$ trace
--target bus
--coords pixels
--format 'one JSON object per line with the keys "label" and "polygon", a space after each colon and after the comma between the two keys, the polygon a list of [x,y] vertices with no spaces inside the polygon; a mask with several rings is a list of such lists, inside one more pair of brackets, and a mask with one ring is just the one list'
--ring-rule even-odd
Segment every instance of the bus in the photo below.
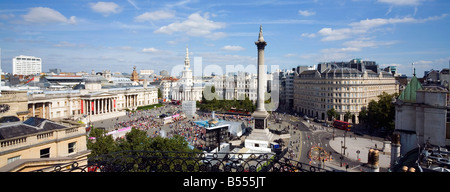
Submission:
{"label": "bus", "polygon": [[350,129],[351,125],[347,122],[338,120],[334,120],[333,123],[333,127],[344,130],[349,131],[350,131]]}

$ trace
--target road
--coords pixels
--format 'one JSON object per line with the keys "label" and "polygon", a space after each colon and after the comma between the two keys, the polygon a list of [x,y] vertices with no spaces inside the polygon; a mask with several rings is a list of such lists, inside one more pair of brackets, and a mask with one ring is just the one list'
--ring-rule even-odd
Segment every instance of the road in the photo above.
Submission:
{"label": "road", "polygon": [[[277,117],[282,119],[281,127],[290,127],[291,138],[288,144],[292,152],[286,154],[286,157],[304,163],[310,163],[311,165],[323,167],[323,161],[317,159],[311,159],[308,155],[313,146],[315,150],[321,149],[329,155],[325,163],[325,168],[331,170],[342,171],[346,171],[346,165],[350,165],[348,171],[359,171],[358,167],[360,167],[364,162],[360,162],[355,159],[348,158],[348,150],[344,153],[343,148],[333,149],[330,145],[330,141],[333,140],[333,128],[328,126],[328,128],[321,126],[321,123],[309,122],[304,121],[303,118],[289,115],[277,114]],[[346,133],[344,130],[334,129],[335,138],[341,138],[345,136],[347,139],[360,138],[373,139],[367,136],[363,137],[355,135],[352,131]],[[280,127],[279,123],[275,126]],[[372,138],[376,140],[381,138]],[[368,154],[359,154],[362,156]]]}

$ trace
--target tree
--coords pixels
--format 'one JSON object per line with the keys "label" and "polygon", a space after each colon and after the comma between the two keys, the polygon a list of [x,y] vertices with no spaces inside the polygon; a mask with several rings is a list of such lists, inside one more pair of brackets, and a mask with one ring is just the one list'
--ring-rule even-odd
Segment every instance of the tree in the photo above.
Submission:
{"label": "tree", "polygon": [[388,133],[388,134],[394,131],[395,127],[395,106],[392,102],[392,99],[398,96],[398,94],[388,94],[384,92],[382,94],[378,96],[378,101],[373,101],[369,102],[368,111],[368,117],[367,117],[370,127],[375,130],[383,129],[384,128]]}
{"label": "tree", "polygon": [[90,133],[88,137],[92,139],[88,139],[87,143],[87,147],[90,151],[91,149],[91,155],[90,153],[89,157],[93,157],[113,152],[117,150],[117,146],[113,139],[111,135],[105,135],[106,133],[104,130],[100,129],[93,128]]}
{"label": "tree", "polygon": [[119,142],[118,150],[123,151],[130,151],[143,150],[147,150],[151,151],[150,144],[150,140],[147,136],[146,132],[133,128],[132,129],[132,130],[125,135],[125,139],[120,141]]}
{"label": "tree", "polygon": [[162,93],[160,89],[157,89],[158,91],[157,95],[158,93],[158,98],[162,98],[162,96],[163,98]]}
{"label": "tree", "polygon": [[348,121],[347,122],[351,119],[352,115],[350,111],[347,111],[344,115],[344,121]]}
{"label": "tree", "polygon": [[330,108],[332,109],[327,110],[327,115],[329,120],[334,120],[332,119],[331,118],[337,119],[338,118],[338,114],[335,110],[334,108]]}
{"label": "tree", "polygon": [[360,122],[367,123],[368,121],[368,112],[366,108],[367,107],[363,107],[361,111],[360,111],[358,116],[360,121]]}

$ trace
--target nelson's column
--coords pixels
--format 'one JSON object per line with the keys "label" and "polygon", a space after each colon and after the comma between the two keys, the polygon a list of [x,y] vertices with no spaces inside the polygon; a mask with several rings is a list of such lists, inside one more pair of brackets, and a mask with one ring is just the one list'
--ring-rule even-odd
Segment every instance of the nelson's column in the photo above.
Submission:
{"label": "nelson's column", "polygon": [[260,26],[259,39],[255,43],[257,47],[258,51],[258,73],[257,80],[258,78],[257,85],[257,104],[256,109],[252,115],[254,119],[254,128],[257,129],[265,129],[267,126],[267,120],[268,114],[265,108],[264,101],[264,92],[265,94],[264,87],[265,80],[264,67],[265,69],[264,62],[264,49],[267,44],[264,40],[262,32],[262,26]]}

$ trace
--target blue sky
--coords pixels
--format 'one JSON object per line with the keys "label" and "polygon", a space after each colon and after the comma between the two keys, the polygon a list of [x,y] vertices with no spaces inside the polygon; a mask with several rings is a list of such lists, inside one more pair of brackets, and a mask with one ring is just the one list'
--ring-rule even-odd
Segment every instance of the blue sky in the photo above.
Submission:
{"label": "blue sky", "polygon": [[399,72],[409,76],[413,72],[411,63],[415,63],[418,76],[422,76],[424,70],[445,68],[449,66],[450,54],[450,1],[446,0],[327,0],[281,1],[262,0],[258,1],[212,1],[190,0],[166,1],[138,0],[106,1],[94,1],[90,0],[68,1],[64,0],[16,1],[6,0],[0,2],[0,47],[2,51],[2,71],[12,72],[12,57],[20,55],[28,55],[41,57],[43,61],[43,71],[53,68],[59,68],[67,72],[112,70],[131,73],[133,65],[138,69],[168,70],[169,72],[178,65],[183,65],[186,47],[188,45],[192,64],[194,57],[202,57],[203,66],[212,65],[222,66],[225,72],[225,65],[255,65],[257,53],[254,43],[258,39],[259,25],[262,24],[265,39],[268,43],[265,53],[265,61],[267,65],[278,65],[282,69],[289,69],[298,65],[313,65],[320,62],[337,61],[348,61],[354,58],[376,61],[381,67],[390,66],[398,66]]}

